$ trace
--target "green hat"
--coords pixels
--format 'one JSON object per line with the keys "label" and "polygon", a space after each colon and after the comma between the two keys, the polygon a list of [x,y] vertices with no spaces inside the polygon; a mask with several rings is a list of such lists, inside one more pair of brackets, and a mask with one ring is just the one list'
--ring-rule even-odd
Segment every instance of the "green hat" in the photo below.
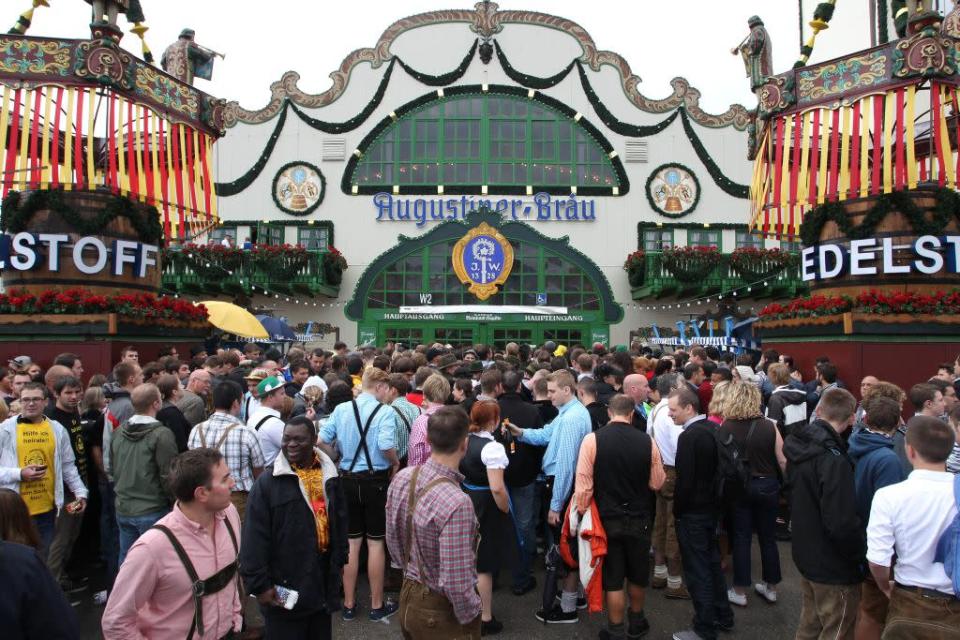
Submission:
{"label": "green hat", "polygon": [[265,397],[275,390],[284,386],[284,383],[278,378],[274,376],[263,379],[257,386],[257,393],[260,398],[264,398]]}

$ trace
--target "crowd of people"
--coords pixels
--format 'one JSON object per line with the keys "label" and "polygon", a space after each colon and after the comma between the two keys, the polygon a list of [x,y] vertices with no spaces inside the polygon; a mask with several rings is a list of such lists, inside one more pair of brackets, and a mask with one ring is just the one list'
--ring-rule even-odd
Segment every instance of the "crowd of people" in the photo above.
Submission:
{"label": "crowd of people", "polygon": [[[405,639],[475,638],[500,633],[512,621],[495,616],[509,590],[516,597],[536,590],[543,596],[535,617],[544,624],[576,624],[582,609],[606,612],[604,639],[640,638],[659,622],[644,613],[648,588],[692,604],[693,625],[672,635],[677,640],[711,639],[736,628],[734,611],[754,601],[776,605],[782,576],[778,540],[789,540],[803,598],[796,638],[947,638],[960,630],[960,480],[960,360],[931,368],[931,377],[906,390],[868,374],[854,397],[827,356],[806,373],[777,351],[737,354],[699,346],[666,354],[638,343],[613,349],[547,343],[537,348],[511,343],[496,351],[488,346],[413,345],[280,351],[252,344],[209,354],[198,345],[188,357],[164,346],[157,360],[141,365],[137,348],[126,347],[112,371],[90,375],[77,355],[65,353],[42,365],[25,354],[0,367],[0,578],[8,595],[0,604],[0,627],[20,638],[78,638],[75,606],[88,592],[103,609],[104,638],[331,638],[333,616],[386,624],[396,613]],[[361,573],[367,575],[369,601],[357,596]],[[754,533],[759,543],[759,573],[751,565]]]}

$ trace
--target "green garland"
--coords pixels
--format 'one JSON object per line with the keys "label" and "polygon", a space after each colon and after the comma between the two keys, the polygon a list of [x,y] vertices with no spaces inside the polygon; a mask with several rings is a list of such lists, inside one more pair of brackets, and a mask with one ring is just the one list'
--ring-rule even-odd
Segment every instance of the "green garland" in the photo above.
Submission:
{"label": "green garland", "polygon": [[720,168],[712,158],[693,128],[685,109],[680,106],[679,110],[684,129],[688,139],[697,155],[718,187],[729,195],[738,198],[745,199],[749,198],[749,186],[737,183],[726,177]]}
{"label": "green garland", "polygon": [[[672,162],[663,164],[653,170],[647,180],[645,187],[645,194],[651,208],[662,216],[673,219],[678,219],[686,216],[693,212],[699,203],[701,191],[700,183],[694,172],[689,168],[679,163]],[[693,202],[689,208],[685,211],[680,213],[672,213],[666,211],[657,205],[651,194],[651,186],[653,181],[658,174],[668,167],[675,167],[681,169],[691,176],[695,184],[696,190]]]}
{"label": "green garland", "polygon": [[[277,208],[286,213],[296,216],[306,216],[316,210],[323,201],[326,189],[326,182],[325,177],[320,168],[310,163],[303,161],[293,161],[282,166],[276,173],[271,186],[271,196]],[[321,184],[321,188],[319,196],[315,203],[302,211],[296,211],[289,209],[281,204],[276,195],[276,190],[281,174],[290,168],[298,165],[302,165],[314,170],[319,177]]]}
{"label": "green garland", "polygon": [[109,224],[118,218],[127,218],[137,234],[138,239],[145,243],[162,245],[164,240],[163,231],[156,208],[143,204],[137,204],[124,196],[112,196],[108,203],[92,217],[84,217],[64,201],[64,191],[57,189],[30,191],[24,200],[24,194],[11,190],[1,203],[3,214],[0,220],[0,231],[15,233],[31,230],[33,217],[39,210],[48,210],[57,215],[66,223],[83,235],[100,235]]}
{"label": "green garland", "polygon": [[412,77],[421,83],[430,86],[446,86],[460,79],[466,72],[477,50],[479,40],[475,40],[471,48],[457,67],[451,71],[440,75],[431,75],[416,71],[399,58],[394,58],[401,67]]}
{"label": "green garland", "polygon": [[675,120],[679,112],[679,109],[657,124],[644,126],[634,125],[620,121],[604,105],[590,83],[585,69],[579,60],[575,60],[580,78],[583,91],[597,114],[605,125],[614,132],[629,137],[647,137],[662,132]]}
{"label": "green garland", "polygon": [[[864,217],[860,225],[854,226],[844,204],[840,202],[828,202],[808,212],[800,228],[800,237],[805,247],[819,243],[823,226],[829,221],[834,221],[843,235],[849,239],[862,239],[874,236],[877,227],[890,212],[898,211],[906,217],[916,235],[940,234],[952,220],[960,220],[960,195],[951,189],[939,188],[934,193],[936,204],[933,208],[921,209],[914,201],[909,192],[894,192],[879,196],[874,206]],[[926,210],[933,214],[929,222],[925,215]]]}
{"label": "green garland", "polygon": [[289,103],[285,101],[281,108],[277,122],[264,148],[259,157],[250,169],[234,181],[228,182],[219,182],[214,184],[216,194],[221,197],[237,195],[246,189],[255,181],[262,171],[270,157],[278,141],[280,134],[284,127],[287,115],[287,107]]}
{"label": "green garland", "polygon": [[289,107],[299,118],[303,122],[315,130],[330,134],[341,134],[354,130],[363,124],[380,104],[384,96],[398,58],[394,58],[389,64],[372,98],[360,113],[346,121],[339,123],[326,122],[312,117],[303,112],[300,108],[291,102],[287,103]]}
{"label": "green garland", "polygon": [[372,98],[360,113],[346,121],[338,123],[327,122],[310,116],[290,101],[285,99],[280,111],[277,122],[262,152],[252,167],[237,179],[230,182],[215,182],[215,189],[218,196],[231,196],[236,195],[247,189],[259,176],[272,154],[285,124],[288,109],[292,110],[303,123],[314,129],[325,133],[337,135],[351,131],[361,126],[380,105],[392,76],[395,64],[399,64],[412,77],[422,83],[432,86],[442,86],[456,81],[465,74],[478,46],[475,39],[473,46],[457,68],[447,73],[435,76],[418,72],[410,67],[398,57],[394,57],[390,62]]}
{"label": "green garland", "polygon": [[524,73],[517,70],[512,66],[496,40],[493,41],[498,59],[507,76],[512,80],[525,87],[541,90],[553,87],[566,78],[574,66],[578,62],[576,58],[569,63],[564,69],[552,76],[543,78]]}
{"label": "green garland", "polygon": [[887,24],[888,20],[887,0],[876,0],[877,8],[876,10],[878,31],[878,44],[885,44],[889,41],[888,28]]}

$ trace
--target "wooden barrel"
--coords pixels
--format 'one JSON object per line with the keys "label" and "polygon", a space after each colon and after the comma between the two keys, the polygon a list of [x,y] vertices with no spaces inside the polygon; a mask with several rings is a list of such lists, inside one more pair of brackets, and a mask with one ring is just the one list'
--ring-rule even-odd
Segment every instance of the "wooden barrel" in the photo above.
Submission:
{"label": "wooden barrel", "polygon": [[[810,282],[811,292],[820,295],[844,295],[855,297],[861,292],[873,289],[888,292],[910,292],[928,294],[941,290],[950,290],[960,287],[960,275],[948,272],[945,259],[943,268],[935,274],[924,274],[914,269],[904,274],[882,274],[882,250],[871,264],[878,266],[878,275],[853,276],[846,272],[834,278]],[[892,265],[899,266],[911,264],[916,257],[911,247],[919,236],[912,228],[907,217],[899,211],[892,210],[877,224],[875,230],[866,238],[876,238],[880,244],[884,238],[892,238],[893,246],[904,245],[908,248],[894,250]],[[846,201],[844,205],[853,227],[859,227],[882,195]],[[825,223],[819,236],[820,244],[837,244],[845,251],[849,250],[850,242],[836,222],[830,220]],[[919,188],[905,192],[921,210],[934,207],[936,190],[932,188]],[[955,217],[937,236],[957,234],[960,229]],[[934,214],[926,212],[927,220]]]}
{"label": "wooden barrel", "polygon": [[[58,246],[59,268],[51,271],[50,245],[38,242],[34,247],[37,257],[35,266],[28,270],[18,270],[7,264],[2,273],[4,289],[19,288],[37,294],[46,290],[59,290],[82,287],[100,295],[146,292],[158,293],[161,282],[161,261],[158,238],[142,237],[128,217],[118,215],[96,232],[86,233],[49,208],[40,208],[33,214],[27,230],[36,237],[40,234],[66,234],[70,239]],[[119,197],[107,192],[67,191],[62,193],[62,202],[85,221],[93,221]],[[139,274],[140,270],[135,263],[123,263],[120,275],[114,275],[114,248],[117,241],[137,243],[120,245],[127,256],[147,256],[156,263],[146,266],[143,278]],[[156,208],[134,201],[132,210],[135,215],[157,217]],[[105,259],[103,267],[90,274],[77,266],[75,258],[80,258],[88,271],[93,270]],[[27,205],[31,192],[24,192],[20,199],[20,207]],[[141,245],[153,245],[158,249],[145,254],[140,251]],[[76,253],[75,245],[82,240],[82,248]],[[12,260],[14,250],[11,246],[11,256],[7,261]]]}

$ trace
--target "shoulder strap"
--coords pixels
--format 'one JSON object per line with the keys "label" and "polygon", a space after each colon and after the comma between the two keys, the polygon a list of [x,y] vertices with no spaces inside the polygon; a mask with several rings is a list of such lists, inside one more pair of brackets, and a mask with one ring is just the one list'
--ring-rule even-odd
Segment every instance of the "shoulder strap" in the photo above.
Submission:
{"label": "shoulder strap", "polygon": [[204,432],[203,426],[206,422],[205,421],[197,424],[197,434],[200,447],[206,447],[205,433]]}
{"label": "shoulder strap", "polygon": [[390,405],[391,407],[397,414],[403,422],[407,430],[408,434],[411,432],[411,424],[403,412],[396,406]]}
{"label": "shoulder strap", "polygon": [[756,429],[759,419],[754,418],[752,421],[746,437],[744,441],[743,450],[741,454],[741,458],[748,461],[749,460],[748,449],[749,442]]}
{"label": "shoulder strap", "polygon": [[219,451],[229,435],[231,431],[235,429],[238,425],[235,423],[231,423],[224,431],[224,432],[219,439],[216,444],[215,449]]}
{"label": "shoulder strap", "polygon": [[272,417],[275,417],[270,415],[266,415],[255,425],[254,430],[258,431],[264,423]]}
{"label": "shoulder strap", "polygon": [[416,490],[416,483],[422,466],[417,466],[412,474],[409,488],[405,528],[407,535],[404,541],[403,558],[403,571],[405,572],[410,560],[411,547],[416,543],[418,555],[417,562],[419,576],[421,580],[426,580],[421,560],[422,556],[413,525],[413,518],[417,504],[426,495],[436,487],[445,482],[458,486],[451,479],[441,476],[435,478],[427,483],[420,490]]}
{"label": "shoulder strap", "polygon": [[191,582],[192,587],[191,591],[194,604],[194,615],[187,638],[191,639],[195,631],[199,631],[201,637],[204,632],[201,598],[203,594],[204,583],[200,579],[189,557],[179,541],[168,527],[156,523],[152,528],[161,531],[169,540],[181,562]]}

